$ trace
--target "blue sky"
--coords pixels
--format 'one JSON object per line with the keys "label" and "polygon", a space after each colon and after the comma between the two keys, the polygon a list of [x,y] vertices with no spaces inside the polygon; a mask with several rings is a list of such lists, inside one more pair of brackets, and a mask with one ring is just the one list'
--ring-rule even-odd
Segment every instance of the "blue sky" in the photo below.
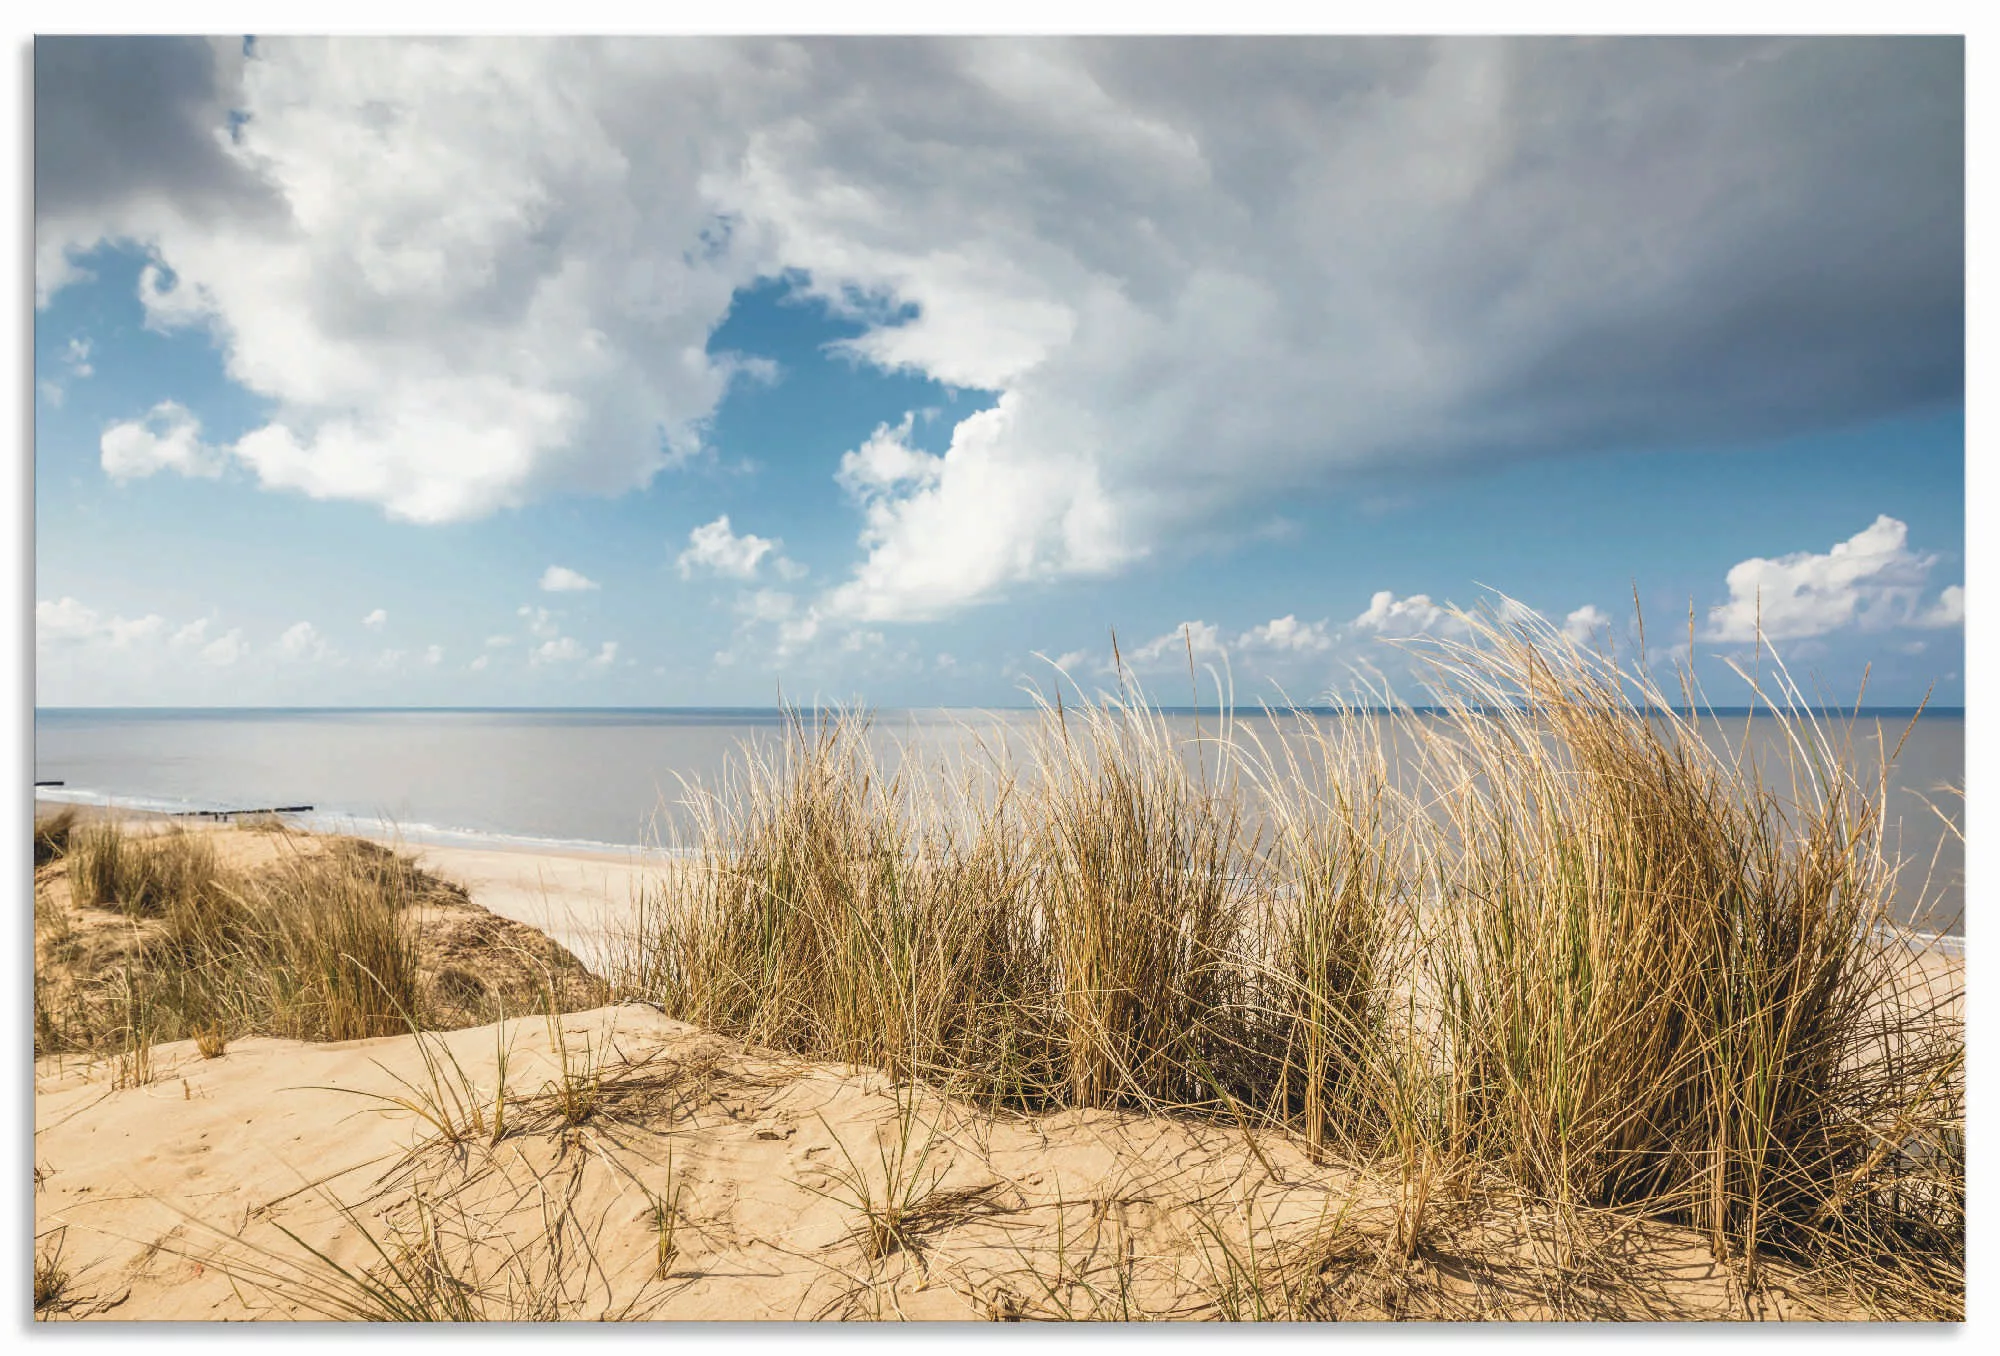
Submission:
{"label": "blue sky", "polygon": [[1658,654],[1687,643],[1716,701],[1741,699],[1726,671],[1758,616],[1799,679],[1851,700],[1866,666],[1874,703],[1964,700],[1963,47],[1955,41],[1263,43],[236,42],[37,43],[35,517],[37,704],[765,705],[777,698],[1009,705],[1058,658],[1086,687],[1102,681],[1110,633],[1163,698],[1184,700],[1186,650],[1233,673],[1239,697],[1316,695],[1366,665],[1404,682],[1392,640],[1455,632],[1451,611],[1503,592],[1579,633],[1627,644],[1635,586]]}

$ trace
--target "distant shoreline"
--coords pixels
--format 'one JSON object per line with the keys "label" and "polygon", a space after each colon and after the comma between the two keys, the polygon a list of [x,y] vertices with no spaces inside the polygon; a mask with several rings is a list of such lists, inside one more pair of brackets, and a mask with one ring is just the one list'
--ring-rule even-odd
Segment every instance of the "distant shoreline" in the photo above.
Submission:
{"label": "distant shoreline", "polygon": [[[628,860],[637,857],[667,861],[673,855],[657,845],[560,838],[477,830],[395,825],[335,811],[274,816],[305,832],[357,836],[390,845],[462,849],[589,859]],[[212,824],[218,817],[231,818],[225,811],[202,809],[182,813],[127,804],[114,797],[84,800],[48,795],[45,789],[37,789],[34,802],[36,817],[66,808],[78,810],[89,818],[114,817],[125,820],[170,822],[182,820],[190,824]]]}
{"label": "distant shoreline", "polygon": [[[665,867],[677,859],[675,854],[657,845],[608,843],[462,831],[373,827],[335,815],[285,816],[301,832],[356,836],[401,849],[474,859],[489,853],[526,863],[541,860],[586,864]],[[172,822],[180,817],[165,811],[123,807],[114,802],[92,802],[57,799],[37,793],[34,816],[72,808],[91,818],[108,817],[149,822]],[[1914,932],[1909,940],[1920,941],[1927,952],[1963,959],[1966,945],[1961,916],[1957,931]],[[185,821],[192,825],[212,824],[212,820],[190,815]],[[548,919],[521,917],[548,931]]]}

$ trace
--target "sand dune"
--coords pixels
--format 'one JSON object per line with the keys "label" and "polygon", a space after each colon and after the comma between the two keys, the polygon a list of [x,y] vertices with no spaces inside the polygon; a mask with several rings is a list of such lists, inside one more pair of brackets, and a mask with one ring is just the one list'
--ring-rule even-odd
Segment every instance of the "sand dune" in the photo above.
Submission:
{"label": "sand dune", "polygon": [[[35,1065],[35,1235],[65,1280],[49,1316],[115,1320],[406,1317],[709,1319],[1420,1318],[1845,1318],[1871,1316],[1767,1262],[1751,1290],[1691,1232],[1626,1216],[1557,1218],[1502,1184],[1460,1179],[1436,1184],[1419,1211],[1411,1183],[1307,1158],[1295,1139],[1225,1121],[1095,1110],[1033,1116],[992,1113],[869,1069],[774,1055],[629,1004],[433,1033],[334,1043],[242,1038],[208,1059],[189,1041],[156,1046],[148,1081],[122,1086],[117,1061],[47,1055]],[[420,862],[470,895],[448,910],[483,909],[550,932],[591,962],[628,918],[646,863],[533,852],[422,847]],[[205,831],[229,865],[253,869],[301,846],[284,835],[219,827]],[[1962,989],[1962,960],[1921,956],[1918,969],[1954,995]]]}
{"label": "sand dune", "polygon": [[[461,1303],[480,1317],[839,1318],[1267,1317],[1291,1304],[1310,1317],[1544,1317],[1554,1314],[1555,1232],[1517,1201],[1477,1199],[1429,1219],[1413,1259],[1398,1252],[1394,1185],[1307,1161],[1291,1142],[1225,1125],[1097,1111],[1034,1117],[993,1117],[866,1069],[778,1058],[670,1020],[643,1006],[616,1006],[561,1018],[562,1058],[543,1018],[440,1034],[321,1045],[250,1039],[207,1061],[188,1044],[161,1047],[152,1083],[115,1089],[107,1066],[45,1060],[36,1067],[36,1235],[61,1238],[73,1317],[173,1319],[354,1317],[396,1301],[442,1311]],[[1691,1235],[1625,1222],[1613,1268],[1580,1262],[1567,1273],[1561,1313],[1610,1317],[1805,1317],[1816,1313],[1774,1273],[1747,1299]],[[454,1144],[404,1102],[437,1111],[468,1085],[485,1127]],[[566,1125],[558,1107],[566,1056],[572,1086],[590,1089],[589,1113]],[[505,1054],[504,1137],[492,1143],[492,1106]],[[374,1274],[378,1296],[341,1277]]]}

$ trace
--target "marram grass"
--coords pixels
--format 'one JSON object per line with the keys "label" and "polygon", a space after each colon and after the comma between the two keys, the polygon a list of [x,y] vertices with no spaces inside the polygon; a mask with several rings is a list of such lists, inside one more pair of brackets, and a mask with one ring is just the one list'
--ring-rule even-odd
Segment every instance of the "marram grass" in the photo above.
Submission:
{"label": "marram grass", "polygon": [[1298,1133],[1309,1152],[1389,1165],[1406,1185],[1405,1248],[1418,1247],[1429,1202],[1496,1179],[1562,1210],[1626,1209],[1694,1226],[1746,1266],[1770,1248],[1959,1306],[1963,1287],[1963,1040],[1957,998],[1913,985],[1913,947],[1888,914],[1894,871],[1883,841],[1886,768],[1864,785],[1852,730],[1811,714],[1782,674],[1756,693],[1788,755],[1784,784],[1768,784],[1687,687],[1671,702],[1641,665],[1621,665],[1512,610],[1464,618],[1463,639],[1424,646],[1429,712],[1279,714],[1261,738],[1219,715],[1191,748],[1130,683],[1094,702],[1044,704],[1022,759],[982,742],[974,756],[928,765],[876,753],[864,712],[796,712],[776,748],[750,749],[719,786],[691,789],[686,865],[662,878],[625,953],[621,983],[681,1018],[801,1055],[875,1065],[1002,1108],[1117,1107],[1225,1115]]}

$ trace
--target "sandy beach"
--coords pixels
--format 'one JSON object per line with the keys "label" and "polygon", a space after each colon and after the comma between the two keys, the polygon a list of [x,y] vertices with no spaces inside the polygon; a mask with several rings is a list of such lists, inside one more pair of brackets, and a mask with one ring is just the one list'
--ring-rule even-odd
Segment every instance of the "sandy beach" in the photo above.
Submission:
{"label": "sandy beach", "polygon": [[649,880],[672,866],[665,858],[636,849],[626,854],[505,847],[472,847],[406,843],[387,837],[376,840],[411,854],[421,867],[464,887],[477,904],[495,914],[532,927],[565,946],[595,972],[604,974],[611,960],[611,947],[636,924],[639,899]]}

